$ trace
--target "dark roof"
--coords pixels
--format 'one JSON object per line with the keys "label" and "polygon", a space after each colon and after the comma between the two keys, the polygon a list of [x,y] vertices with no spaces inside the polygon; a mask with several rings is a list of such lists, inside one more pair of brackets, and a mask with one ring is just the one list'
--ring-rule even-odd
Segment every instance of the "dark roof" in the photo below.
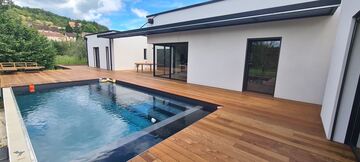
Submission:
{"label": "dark roof", "polygon": [[39,31],[39,33],[47,37],[54,37],[63,38],[64,36],[62,33],[50,31]]}
{"label": "dark roof", "polygon": [[90,33],[85,35],[84,37],[94,35],[100,34],[99,35],[103,34],[107,34],[111,33],[120,32],[116,30],[106,30],[108,31],[104,31],[95,33]]}
{"label": "dark roof", "polygon": [[134,36],[147,35],[175,32],[193,30],[212,28],[228,26],[247,24],[257,23],[264,22],[285,20],[311,17],[332,15],[340,4],[342,0],[320,0],[318,1],[314,1],[290,5],[258,10],[239,13],[227,15],[194,20],[170,24],[156,26],[132,30],[122,32],[118,32],[107,34],[103,34],[97,37],[110,38],[117,38]]}
{"label": "dark roof", "polygon": [[69,37],[76,37],[76,33],[72,33],[66,32],[65,35]]}
{"label": "dark roof", "polygon": [[58,27],[50,26],[42,25],[38,25],[34,24],[36,25],[31,25],[32,27],[38,30],[43,30],[47,31],[60,32],[59,28]]}
{"label": "dark roof", "polygon": [[186,9],[192,8],[205,5],[217,2],[224,1],[222,0],[211,0],[209,1],[204,2],[200,3],[199,3],[192,5],[187,6],[178,8],[171,10],[166,11],[153,14],[146,16],[147,17],[153,17],[155,16],[164,14],[173,12]]}

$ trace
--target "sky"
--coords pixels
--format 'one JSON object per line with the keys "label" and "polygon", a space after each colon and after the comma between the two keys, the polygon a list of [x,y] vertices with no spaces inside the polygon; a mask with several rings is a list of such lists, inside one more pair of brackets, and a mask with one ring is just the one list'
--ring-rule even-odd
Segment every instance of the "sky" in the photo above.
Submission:
{"label": "sky", "polygon": [[59,15],[69,17],[73,19],[82,19],[90,21],[95,21],[101,24],[106,26],[110,29],[124,31],[122,30],[136,29],[141,27],[146,21],[146,15],[152,14],[177,8],[182,7],[189,5],[207,1],[208,0],[13,0],[16,4],[20,6],[24,6],[34,8],[40,8],[45,10],[50,11]]}

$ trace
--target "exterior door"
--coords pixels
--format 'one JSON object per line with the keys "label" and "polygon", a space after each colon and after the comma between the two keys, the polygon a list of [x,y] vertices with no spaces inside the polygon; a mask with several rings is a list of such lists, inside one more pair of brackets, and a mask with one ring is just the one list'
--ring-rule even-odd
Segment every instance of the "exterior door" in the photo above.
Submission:
{"label": "exterior door", "polygon": [[245,68],[243,89],[246,91],[250,91],[262,93],[269,94],[273,95],[275,90],[275,86],[278,63],[280,51],[281,42],[281,38],[266,38],[262,39],[249,39],[248,42]]}
{"label": "exterior door", "polygon": [[187,74],[188,52],[188,43],[168,43],[164,44],[158,44],[154,45],[154,76],[173,79],[185,81],[187,80]]}
{"label": "exterior door", "polygon": [[99,48],[98,47],[94,47],[94,63],[96,68],[100,68],[100,61]]}
{"label": "exterior door", "polygon": [[155,57],[156,67],[155,65],[154,75],[159,77],[170,78],[170,74],[171,56],[171,50],[170,46],[162,45],[155,45],[154,47]]}
{"label": "exterior door", "polygon": [[106,60],[107,70],[111,70],[111,63],[110,56],[109,47],[106,47],[105,51],[106,49]]}

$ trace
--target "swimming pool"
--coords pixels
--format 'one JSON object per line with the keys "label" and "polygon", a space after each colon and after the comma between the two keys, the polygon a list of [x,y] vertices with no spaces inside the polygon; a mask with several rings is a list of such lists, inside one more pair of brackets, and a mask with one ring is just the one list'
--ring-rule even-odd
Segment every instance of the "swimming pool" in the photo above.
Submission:
{"label": "swimming pool", "polygon": [[179,96],[123,82],[117,81],[116,84],[110,83],[101,83],[97,80],[84,81],[41,85],[36,86],[36,93],[28,93],[27,87],[14,87],[13,89],[16,99],[19,108],[38,161],[50,161],[54,162],[61,161],[124,161],[128,160],[198,120],[215,111],[216,105]]}

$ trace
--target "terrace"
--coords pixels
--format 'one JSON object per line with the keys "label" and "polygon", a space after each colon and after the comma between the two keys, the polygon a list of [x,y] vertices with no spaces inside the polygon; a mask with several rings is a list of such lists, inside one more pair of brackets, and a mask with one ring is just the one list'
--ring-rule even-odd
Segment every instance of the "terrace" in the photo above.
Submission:
{"label": "terrace", "polygon": [[342,162],[351,161],[355,161],[355,157],[348,146],[328,141],[325,137],[320,117],[320,105],[309,104],[305,103],[273,98],[266,95],[262,95],[248,92],[244,93],[216,88],[184,83],[184,82],[165,79],[154,77],[149,73],[136,73],[136,71],[109,71],[96,69],[83,66],[72,66],[70,70],[63,70],[45,71],[37,73],[19,73],[8,75],[0,75],[0,87],[7,87],[32,84],[37,84],[63,82],[92,79],[103,77],[110,77],[118,80],[152,88],[174,94],[184,96],[220,105],[222,107],[213,113],[179,132],[132,159],[131,161],[310,161],[337,161]]}

